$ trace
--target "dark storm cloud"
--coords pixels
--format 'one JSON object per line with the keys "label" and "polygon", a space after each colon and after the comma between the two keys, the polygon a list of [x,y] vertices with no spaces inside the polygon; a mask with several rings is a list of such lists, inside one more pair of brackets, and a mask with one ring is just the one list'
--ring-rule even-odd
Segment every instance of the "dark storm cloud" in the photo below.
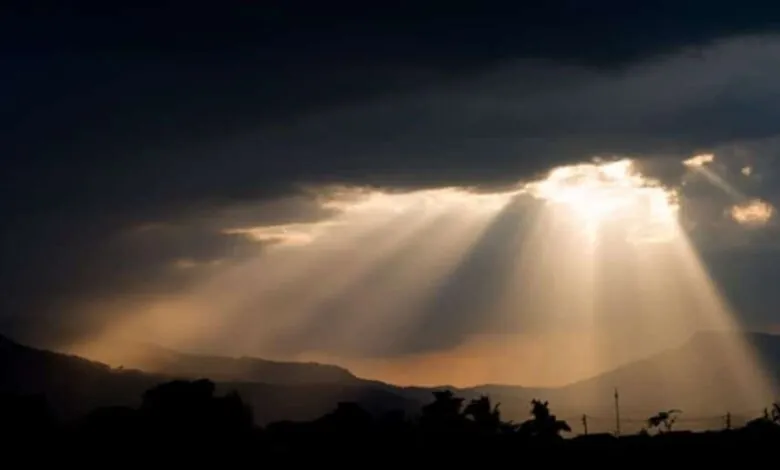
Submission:
{"label": "dark storm cloud", "polygon": [[[178,260],[218,260],[247,242],[215,232],[229,222],[214,215],[227,208],[250,207],[241,215],[231,214],[230,223],[241,225],[270,223],[292,217],[319,218],[323,214],[299,204],[258,215],[253,203],[288,196],[298,183],[351,183],[414,187],[447,184],[504,184],[560,163],[604,152],[683,156],[694,149],[771,136],[777,119],[775,77],[777,43],[729,38],[770,33],[780,7],[742,1],[738,12],[710,2],[652,2],[652,7],[612,1],[569,2],[478,12],[448,6],[345,9],[294,5],[251,7],[225,12],[191,6],[166,11],[106,6],[102,13],[87,14],[68,8],[35,14],[21,10],[4,18],[0,88],[3,170],[0,179],[0,208],[3,214],[0,278],[9,291],[3,310],[19,326],[39,310],[57,310],[61,299],[124,291],[133,286],[167,282],[170,264]],[[151,242],[124,239],[127,230],[148,224],[172,222],[184,226]],[[683,49],[702,47],[704,54],[664,58]]]}
{"label": "dark storm cloud", "polygon": [[[26,162],[14,170],[17,190],[26,190],[25,210],[52,206],[53,198],[70,208],[101,205],[124,210],[190,203],[190,198],[242,198],[282,190],[289,180],[329,177],[338,179],[371,177],[388,165],[334,154],[351,153],[346,144],[299,156],[282,141],[281,147],[255,142],[245,150],[231,145],[241,134],[272,136],[300,119],[301,113],[323,111],[383,97],[392,102],[400,91],[438,88],[446,84],[457,84],[496,65],[520,58],[537,58],[607,68],[740,32],[759,32],[770,25],[773,11],[750,11],[745,4],[736,15],[701,2],[660,2],[642,12],[621,2],[589,2],[586,8],[575,2],[559,2],[515,12],[447,9],[348,10],[328,9],[293,15],[293,7],[242,10],[228,13],[190,7],[159,15],[139,8],[110,16],[68,13],[7,18],[7,33],[15,45],[7,57],[7,91],[11,105],[5,108],[11,155]],[[445,144],[434,133],[426,148],[414,148],[432,161],[413,172],[441,178],[442,159],[462,178],[474,170],[469,155],[457,155],[462,143]],[[521,133],[535,137],[567,129],[566,123],[521,123],[494,114],[491,134]],[[428,108],[417,115],[417,120],[440,119]],[[332,131],[332,141],[355,140]],[[30,180],[36,181],[38,191],[29,192]],[[453,116],[439,106],[438,115]],[[461,130],[444,127],[445,135]],[[311,147],[323,143],[308,137]],[[68,199],[51,197],[67,192]],[[460,128],[474,125],[463,120]]]}

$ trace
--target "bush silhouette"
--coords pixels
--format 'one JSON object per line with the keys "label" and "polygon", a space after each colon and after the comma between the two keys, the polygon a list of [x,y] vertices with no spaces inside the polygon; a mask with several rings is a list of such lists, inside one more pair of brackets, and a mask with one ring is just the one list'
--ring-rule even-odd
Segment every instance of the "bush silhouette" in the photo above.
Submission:
{"label": "bush silhouette", "polygon": [[253,428],[252,412],[237,393],[230,393],[223,397],[215,396],[215,384],[208,380],[184,381],[179,380],[159,385],[147,391],[144,395],[140,411],[142,420],[149,434],[156,436],[174,435],[193,440],[229,440],[250,432]]}
{"label": "bush silhouette", "polygon": [[466,401],[449,390],[435,391],[431,401],[420,408],[419,414],[408,416],[401,410],[376,416],[355,401],[339,402],[331,412],[309,422],[283,422],[271,424],[262,429],[253,424],[251,410],[236,392],[218,397],[214,383],[208,380],[177,380],[155,386],[144,393],[139,407],[107,407],[96,409],[75,423],[59,424],[41,396],[3,394],[0,407],[5,443],[63,444],[69,450],[61,456],[89,455],[92,447],[121,456],[130,448],[132,456],[170,455],[199,462],[206,456],[224,458],[253,455],[282,455],[290,461],[310,459],[313,455],[341,462],[363,455],[381,456],[384,462],[397,457],[404,463],[424,454],[429,458],[456,460],[466,455],[484,458],[489,455],[513,456],[520,450],[535,452],[549,461],[559,455],[597,455],[608,455],[611,450],[651,454],[661,448],[705,452],[712,448],[757,452],[760,446],[780,444],[780,408],[777,404],[742,429],[702,434],[671,433],[679,410],[663,411],[648,419],[648,428],[659,429],[660,436],[649,435],[639,438],[610,436],[563,439],[565,433],[571,432],[569,425],[552,413],[548,401],[531,400],[530,418],[518,425],[502,421],[499,406],[483,395]]}

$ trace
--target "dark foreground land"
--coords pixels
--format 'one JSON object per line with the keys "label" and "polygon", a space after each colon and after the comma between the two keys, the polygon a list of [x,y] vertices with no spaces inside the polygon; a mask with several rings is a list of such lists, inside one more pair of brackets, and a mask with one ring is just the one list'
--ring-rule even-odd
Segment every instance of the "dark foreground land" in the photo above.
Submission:
{"label": "dark foreground land", "polygon": [[695,465],[728,459],[728,465],[773,465],[780,442],[780,406],[776,405],[743,428],[704,433],[674,432],[674,415],[659,414],[640,435],[617,437],[607,434],[588,435],[567,439],[569,425],[551,413],[549,403],[535,400],[530,405],[529,419],[521,423],[503,422],[498,409],[487,396],[467,402],[448,391],[434,392],[431,402],[416,416],[406,416],[402,411],[373,415],[354,403],[339,403],[330,414],[309,422],[276,422],[261,428],[253,423],[252,411],[236,393],[217,397],[214,384],[208,380],[167,382],[145,392],[140,408],[116,407],[97,409],[77,420],[58,421],[43,396],[5,394],[0,399],[3,456],[23,458],[25,464],[135,465],[211,463],[245,465],[282,465],[298,463],[381,465],[386,464],[482,464],[499,459],[506,465],[548,465],[552,462],[586,463],[660,466]]}

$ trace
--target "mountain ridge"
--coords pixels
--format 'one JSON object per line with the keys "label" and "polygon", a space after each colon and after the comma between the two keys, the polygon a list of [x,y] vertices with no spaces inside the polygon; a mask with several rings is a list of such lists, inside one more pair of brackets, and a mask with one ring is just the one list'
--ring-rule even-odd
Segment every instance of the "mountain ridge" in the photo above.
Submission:
{"label": "mountain ridge", "polygon": [[[175,374],[112,367],[106,364],[81,357],[25,346],[0,335],[0,392],[45,394],[64,416],[77,416],[99,406],[136,405],[144,391],[159,383],[177,378],[211,378],[222,391],[237,390],[254,409],[256,421],[260,424],[283,420],[307,420],[322,416],[342,401],[355,401],[374,413],[398,409],[412,415],[432,399],[431,392],[447,388],[467,400],[486,394],[501,405],[502,412],[508,419],[523,419],[527,414],[530,400],[536,398],[550,401],[554,410],[566,419],[577,419],[585,414],[602,415],[613,410],[613,390],[619,388],[626,414],[640,416],[662,409],[681,408],[687,412],[706,411],[709,415],[738,409],[742,404],[737,389],[728,384],[723,352],[715,354],[706,334],[693,336],[683,345],[587,379],[557,388],[536,388],[496,384],[489,384],[461,388],[448,386],[428,387],[401,387],[379,381],[362,379],[337,366],[331,366],[348,373],[347,380],[302,381],[293,374],[294,380],[268,378],[264,381],[250,380],[260,378],[256,369],[234,369],[230,380],[211,377],[204,373]],[[747,336],[749,342],[760,343],[764,354],[774,359],[780,358],[780,336],[760,334]],[[667,365],[691,362],[702,369],[687,372],[687,378],[669,380]],[[703,399],[702,392],[714,386],[722,390],[707,400]],[[216,357],[216,364],[232,361],[242,364],[242,359]],[[775,377],[780,369],[780,361],[776,360],[769,366]],[[253,375],[241,377],[239,373],[248,371]],[[263,359],[248,358],[252,364]],[[175,350],[165,350],[169,353],[179,355]],[[591,424],[591,429],[598,430],[597,424]],[[755,407],[747,411],[758,413]]]}
{"label": "mountain ridge", "polygon": [[247,356],[231,356],[195,353],[178,351],[148,342],[117,344],[112,352],[104,352],[101,357],[105,362],[150,372],[183,377],[207,376],[216,381],[246,381],[279,384],[290,384],[355,382],[361,380],[347,369],[337,365],[312,362],[279,361]]}

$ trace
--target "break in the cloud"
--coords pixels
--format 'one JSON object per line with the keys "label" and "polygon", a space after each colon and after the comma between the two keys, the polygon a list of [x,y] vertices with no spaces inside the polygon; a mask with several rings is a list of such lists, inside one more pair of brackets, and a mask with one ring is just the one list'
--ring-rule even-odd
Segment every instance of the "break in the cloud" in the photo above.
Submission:
{"label": "break in the cloud", "polygon": [[[480,364],[498,359],[501,348],[485,348],[474,336],[501,333],[531,343],[511,349],[537,355],[560,347],[564,341],[589,349],[588,359],[581,355],[579,367],[557,368],[557,374],[512,375],[512,381],[564,381],[592,374],[646,351],[673,343],[698,328],[729,325],[728,310],[714,297],[677,223],[677,190],[642,177],[628,159],[611,162],[585,163],[553,170],[544,180],[518,184],[513,188],[490,192],[456,188],[394,192],[357,188],[326,188],[312,195],[312,202],[333,211],[330,217],[306,223],[258,226],[227,230],[267,247],[263,251],[227,265],[186,289],[158,299],[100,306],[115,313],[114,324],[96,340],[79,345],[87,351],[121,348],[121,338],[137,336],[181,347],[310,359],[330,359],[377,373],[394,371],[403,363],[451,362],[480,343],[483,349],[474,360]],[[478,364],[471,373],[459,375],[459,382],[508,374],[506,357],[489,372]],[[638,304],[637,311],[627,310],[627,300]],[[664,332],[664,342],[654,334]]]}
{"label": "break in the cloud", "polygon": [[[12,122],[5,134],[13,162],[3,176],[2,280],[11,293],[3,300],[7,328],[24,333],[35,331],[63,336],[67,325],[77,337],[116,319],[109,308],[82,322],[81,304],[110,299],[126,302],[180,292],[224,269],[241,264],[283,241],[298,245],[331,228],[343,208],[324,205],[298,185],[377,186],[395,194],[469,187],[488,195],[539,175],[560,164],[585,161],[596,155],[638,157],[643,172],[675,186],[688,170],[679,161],[702,152],[713,152],[727,181],[745,194],[775,205],[778,105],[779,39],[737,17],[740,27],[719,29],[699,18],[668,32],[666,44],[651,44],[641,27],[655,13],[628,22],[610,20],[608,2],[596,6],[590,20],[629,27],[622,35],[603,27],[603,42],[591,34],[525,39],[486,59],[473,50],[463,62],[447,60],[473,42],[469,37],[455,45],[424,43],[416,47],[432,60],[416,60],[407,48],[385,48],[362,68],[330,58],[309,63],[294,42],[266,68],[264,49],[257,60],[214,53],[203,59],[178,52],[155,61],[116,52],[103,65],[78,49],[42,53],[34,41],[28,51],[35,60],[18,60],[7,82],[20,91],[9,95],[3,121]],[[702,246],[722,246],[722,237],[757,251],[768,240],[766,228],[746,234],[726,217],[729,207],[742,204],[711,184],[688,183],[681,216],[693,220],[693,239]],[[749,320],[758,322],[773,294],[763,279],[780,277],[771,263],[724,262],[727,255],[712,254],[711,267],[727,280],[726,266],[737,266],[753,295],[740,294],[737,282],[730,286]],[[440,316],[408,343],[446,346],[469,332],[463,325],[450,332]],[[507,238],[513,218],[507,217],[494,237]],[[62,78],[34,87],[36,75]],[[480,276],[464,274],[461,288]],[[473,261],[475,272],[485,269],[485,261]],[[583,31],[580,15],[570,31]],[[112,44],[109,40],[96,56],[103,57]],[[517,44],[540,44],[531,52]],[[448,300],[438,308],[452,308],[456,300]],[[477,333],[479,321],[466,325]]]}

